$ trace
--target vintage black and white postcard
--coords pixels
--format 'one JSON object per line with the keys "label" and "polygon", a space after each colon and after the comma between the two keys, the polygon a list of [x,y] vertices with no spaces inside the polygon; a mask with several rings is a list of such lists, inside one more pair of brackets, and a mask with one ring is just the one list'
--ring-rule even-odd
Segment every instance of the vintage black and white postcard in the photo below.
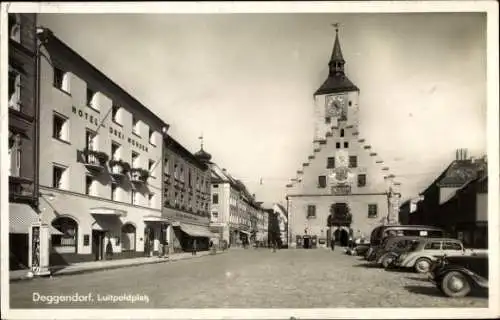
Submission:
{"label": "vintage black and white postcard", "polygon": [[1,3],[1,233],[2,319],[240,318],[265,319],[313,318],[482,318],[498,316],[499,220],[498,4],[494,1],[320,2]]}

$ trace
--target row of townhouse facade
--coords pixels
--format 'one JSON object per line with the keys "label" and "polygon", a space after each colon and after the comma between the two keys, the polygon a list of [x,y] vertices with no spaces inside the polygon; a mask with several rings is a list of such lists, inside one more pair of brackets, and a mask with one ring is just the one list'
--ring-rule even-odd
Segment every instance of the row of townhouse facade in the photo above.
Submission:
{"label": "row of townhouse facade", "polygon": [[461,240],[466,247],[481,248],[488,248],[488,181],[487,160],[486,156],[476,159],[467,156],[467,150],[459,149],[456,153],[456,158],[418,197],[408,200],[401,205],[399,215],[400,223],[404,224],[425,225],[437,226],[443,228],[451,236]]}
{"label": "row of townhouse facade", "polygon": [[220,239],[224,241],[230,246],[244,246],[254,242],[263,243],[267,242],[268,215],[262,206],[262,202],[256,202],[255,195],[250,193],[244,183],[234,178],[225,168],[220,168],[217,164],[211,163],[211,181],[212,185],[211,190],[211,204],[210,227],[212,232],[220,235]]}
{"label": "row of townhouse facade", "polygon": [[[169,125],[72,49],[47,28],[38,27],[36,14],[10,13],[9,18],[9,199],[9,248],[11,269],[30,268],[35,260],[45,260],[51,265],[64,265],[79,262],[105,259],[111,253],[114,259],[159,255],[167,242],[171,253],[190,250],[195,243],[198,250],[208,249],[210,241],[218,240],[219,235],[209,230],[213,217],[213,164],[210,156],[202,147],[194,155],[168,134]],[[231,194],[231,212],[226,221],[239,232],[247,234],[264,224],[259,205],[239,181]],[[49,246],[42,245],[47,237]]]}

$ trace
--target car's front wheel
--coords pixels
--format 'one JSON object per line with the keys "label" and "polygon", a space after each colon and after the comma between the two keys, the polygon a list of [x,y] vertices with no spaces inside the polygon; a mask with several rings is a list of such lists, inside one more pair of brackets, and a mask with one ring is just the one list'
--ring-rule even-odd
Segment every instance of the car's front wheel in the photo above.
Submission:
{"label": "car's front wheel", "polygon": [[419,273],[425,273],[429,272],[430,268],[432,263],[430,259],[426,258],[419,258],[415,263],[415,271]]}
{"label": "car's front wheel", "polygon": [[471,286],[466,276],[460,272],[456,271],[451,271],[444,276],[441,281],[441,290],[446,296],[451,297],[464,297],[468,295],[471,290]]}

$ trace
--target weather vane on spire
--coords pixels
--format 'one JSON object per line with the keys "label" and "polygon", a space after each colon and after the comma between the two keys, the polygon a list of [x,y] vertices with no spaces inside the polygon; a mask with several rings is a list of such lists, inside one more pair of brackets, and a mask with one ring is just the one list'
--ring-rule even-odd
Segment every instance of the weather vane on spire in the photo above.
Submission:
{"label": "weather vane on spire", "polygon": [[201,144],[201,148],[203,151],[203,132],[198,139],[200,139]]}
{"label": "weather vane on spire", "polygon": [[338,34],[339,25],[341,24],[337,23],[334,23],[330,25],[333,26]]}

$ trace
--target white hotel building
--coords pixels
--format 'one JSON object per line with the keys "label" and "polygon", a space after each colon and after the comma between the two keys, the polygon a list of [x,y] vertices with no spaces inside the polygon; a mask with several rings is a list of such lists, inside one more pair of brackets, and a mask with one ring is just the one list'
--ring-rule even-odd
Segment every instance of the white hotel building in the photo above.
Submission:
{"label": "white hotel building", "polygon": [[61,231],[63,235],[52,235],[50,263],[54,265],[83,261],[103,259],[112,250],[114,259],[157,254],[165,229],[166,220],[161,217],[163,201],[162,183],[163,165],[162,156],[163,138],[169,126],[49,31],[44,29],[38,32],[38,38],[43,43],[40,64],[40,164],[41,220]]}

